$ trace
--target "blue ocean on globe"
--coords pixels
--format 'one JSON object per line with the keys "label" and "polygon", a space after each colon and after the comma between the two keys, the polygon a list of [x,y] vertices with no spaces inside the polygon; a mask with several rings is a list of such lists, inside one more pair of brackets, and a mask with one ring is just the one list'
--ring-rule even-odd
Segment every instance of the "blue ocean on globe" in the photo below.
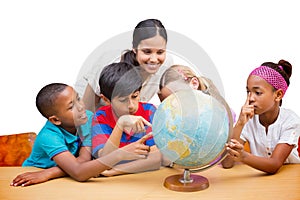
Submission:
{"label": "blue ocean on globe", "polygon": [[227,110],[224,105],[211,96],[197,90],[182,90],[171,95],[162,102],[158,107],[153,119],[152,128],[155,143],[162,153],[166,157],[173,162],[183,168],[190,169],[212,166],[217,159],[218,162],[225,153],[225,145],[228,141],[229,135],[229,129],[230,123]]}

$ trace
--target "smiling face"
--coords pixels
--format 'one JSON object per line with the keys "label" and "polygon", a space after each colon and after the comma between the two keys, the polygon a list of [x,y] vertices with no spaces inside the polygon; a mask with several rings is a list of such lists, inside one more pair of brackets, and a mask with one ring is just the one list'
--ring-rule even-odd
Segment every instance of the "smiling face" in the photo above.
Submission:
{"label": "smiling face", "polygon": [[76,132],[76,127],[86,123],[88,119],[87,118],[85,107],[83,102],[79,97],[78,93],[76,93],[72,87],[68,86],[58,95],[56,100],[55,101],[55,105],[54,107],[55,111],[55,115],[52,117],[55,117],[55,124],[60,126],[68,131],[72,133]]}
{"label": "smiling face", "polygon": [[149,74],[153,74],[156,73],[165,60],[166,56],[166,40],[161,36],[157,34],[156,36],[148,39],[141,40],[136,50],[135,48],[134,50],[136,54],[136,58],[141,67],[145,72]]}
{"label": "smiling face", "polygon": [[268,112],[272,112],[277,109],[278,109],[279,105],[279,101],[280,101],[282,97],[278,90],[276,92],[274,89],[267,81],[262,78],[258,76],[252,75],[251,74],[248,78],[247,83],[247,92],[250,96],[249,101],[250,105],[254,105],[254,110],[255,114],[260,114],[258,115],[264,114]]}

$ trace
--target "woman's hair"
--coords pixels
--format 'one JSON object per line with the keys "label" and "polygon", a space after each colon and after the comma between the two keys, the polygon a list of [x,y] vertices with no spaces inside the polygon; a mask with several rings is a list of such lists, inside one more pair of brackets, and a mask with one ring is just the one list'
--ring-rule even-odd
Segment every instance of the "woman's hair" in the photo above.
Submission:
{"label": "woman's hair", "polygon": [[49,118],[50,116],[54,115],[56,111],[55,112],[54,106],[55,108],[55,102],[57,98],[57,97],[61,92],[65,90],[65,88],[69,85],[62,83],[52,83],[43,87],[38,93],[36,97],[36,106],[38,110],[45,118]]}
{"label": "woman's hair", "polygon": [[[136,49],[142,40],[143,40],[155,37],[157,34],[164,38],[167,43],[167,32],[165,28],[161,22],[159,20],[155,19],[147,19],[142,21],[137,24],[134,30],[133,35],[132,45],[133,49]],[[136,60],[136,56],[133,50],[126,50],[124,54],[122,55],[121,60],[122,61],[129,63],[135,66],[139,65],[138,61]]]}
{"label": "woman's hair", "polygon": [[111,101],[114,97],[123,97],[127,96],[136,91],[140,91],[142,86],[142,78],[141,78],[139,70],[133,66],[127,63],[123,62],[119,62],[117,63],[113,63],[108,65],[102,70],[100,75],[99,82],[101,93],[102,94]]}
{"label": "woman's hair", "polygon": [[202,81],[189,67],[182,65],[173,65],[164,72],[160,81],[160,89],[161,89],[170,83],[176,81],[181,81],[186,83],[187,85],[191,80],[193,77],[197,78],[199,82],[199,88],[198,86],[197,90],[204,90]]}

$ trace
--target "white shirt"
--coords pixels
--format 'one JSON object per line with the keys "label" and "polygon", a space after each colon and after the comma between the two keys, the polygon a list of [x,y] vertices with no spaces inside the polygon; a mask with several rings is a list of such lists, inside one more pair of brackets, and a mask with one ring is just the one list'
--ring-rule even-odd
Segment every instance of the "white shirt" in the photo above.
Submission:
{"label": "white shirt", "polygon": [[278,143],[286,143],[290,145],[295,145],[292,151],[285,162],[286,163],[300,163],[300,160],[297,149],[298,145],[298,141],[300,133],[300,118],[291,110],[283,108],[280,108],[279,116],[275,122],[268,127],[268,132],[266,135],[265,127],[260,124],[258,115],[254,115],[254,117],[248,121],[244,127],[241,134],[240,138],[245,141],[248,141],[250,145],[251,153],[257,156],[266,157],[270,157],[275,148]]}
{"label": "white shirt", "polygon": [[[110,53],[112,52],[104,54],[94,63],[98,63],[97,64],[89,65],[88,66],[86,70],[82,70],[78,76],[77,82],[75,84],[76,91],[78,92],[81,97],[82,97],[86,88],[87,84],[89,84],[92,88],[96,95],[100,95],[99,77],[100,77],[101,72],[105,66],[114,62],[120,62],[118,61],[122,58],[118,57],[114,57],[115,53],[116,52]],[[173,61],[171,56],[167,54],[166,57],[165,61],[156,73],[149,76],[149,77],[143,84],[143,86],[141,92],[141,101],[148,102],[149,102],[152,97],[159,91],[159,85],[160,79],[164,71],[173,64]]]}

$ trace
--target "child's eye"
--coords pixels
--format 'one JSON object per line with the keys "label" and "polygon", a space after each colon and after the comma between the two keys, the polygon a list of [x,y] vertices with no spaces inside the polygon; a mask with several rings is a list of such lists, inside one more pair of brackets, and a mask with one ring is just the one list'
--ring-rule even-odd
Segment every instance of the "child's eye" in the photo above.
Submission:
{"label": "child's eye", "polygon": [[68,109],[71,110],[74,108],[74,104],[71,104]]}
{"label": "child's eye", "polygon": [[119,102],[124,103],[128,102],[127,101],[127,99],[119,99]]}
{"label": "child's eye", "polygon": [[138,98],[140,93],[139,91],[135,91],[137,92],[133,93],[131,97],[134,98]]}

